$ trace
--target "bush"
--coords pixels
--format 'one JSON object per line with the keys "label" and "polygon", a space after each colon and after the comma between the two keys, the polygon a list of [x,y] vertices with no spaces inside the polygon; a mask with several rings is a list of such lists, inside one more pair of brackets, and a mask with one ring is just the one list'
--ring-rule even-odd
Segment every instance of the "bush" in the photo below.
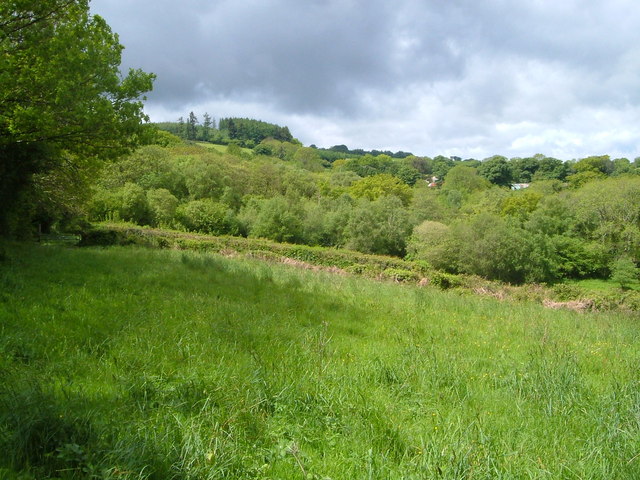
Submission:
{"label": "bush", "polygon": [[552,287],[552,290],[556,299],[563,301],[575,300],[579,299],[584,296],[584,291],[579,286],[566,284],[557,284]]}
{"label": "bush", "polygon": [[293,203],[283,196],[279,196],[264,200],[255,199],[242,211],[242,216],[245,220],[250,237],[264,238],[278,242],[298,243],[302,243],[303,239],[303,224],[304,212],[301,207]]}
{"label": "bush", "polygon": [[175,216],[178,203],[178,199],[167,189],[160,188],[148,191],[146,194],[153,225],[171,225]]}
{"label": "bush", "polygon": [[95,220],[111,220],[116,219],[134,223],[140,225],[146,225],[151,223],[152,216],[144,189],[138,185],[133,183],[126,183],[124,186],[112,191],[105,189],[101,189],[97,191],[92,200],[90,206],[90,217]]}
{"label": "bush", "polygon": [[232,211],[225,205],[214,201],[210,199],[203,199],[201,200],[195,200],[179,206],[176,212],[176,218],[187,230],[216,235],[236,235],[239,231],[238,223]]}
{"label": "bush", "polygon": [[362,275],[368,277],[376,277],[381,274],[381,269],[375,265],[369,264],[355,264],[345,268],[346,272],[357,275]]}
{"label": "bush", "polygon": [[406,241],[411,229],[407,211],[403,207],[400,199],[393,197],[382,197],[372,202],[365,200],[361,200],[356,209],[353,210],[345,229],[345,236],[347,240],[346,247],[365,253],[391,255],[403,257],[405,253]]}
{"label": "bush", "polygon": [[412,271],[416,272],[421,275],[425,276],[434,270],[434,267],[428,262],[424,260],[416,260],[408,262],[411,266]]}
{"label": "bush", "polygon": [[611,266],[611,281],[615,282],[623,289],[629,288],[629,286],[637,282],[639,274],[639,271],[633,260],[628,257],[620,257],[613,262]]}
{"label": "bush", "polygon": [[431,284],[443,290],[462,286],[462,282],[460,278],[456,275],[449,274],[442,272],[435,272],[430,275],[429,279]]}
{"label": "bush", "polygon": [[381,273],[381,277],[384,278],[391,279],[397,282],[414,282],[419,280],[420,276],[416,273],[410,270],[390,268],[385,270]]}

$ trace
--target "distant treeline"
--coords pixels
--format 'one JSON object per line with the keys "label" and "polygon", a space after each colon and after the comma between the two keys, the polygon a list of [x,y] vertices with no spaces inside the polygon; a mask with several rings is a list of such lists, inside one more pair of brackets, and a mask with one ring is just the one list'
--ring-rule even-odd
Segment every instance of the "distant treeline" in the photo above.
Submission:
{"label": "distant treeline", "polygon": [[[175,122],[161,122],[154,124],[160,129],[171,133],[184,140],[209,142],[226,145],[230,143],[235,143],[242,147],[254,148],[267,139],[300,144],[293,136],[288,127],[253,119],[234,117],[220,118],[218,122],[206,112],[202,117],[202,121],[191,111],[185,120],[182,116]],[[396,152],[376,150],[350,149],[344,144],[333,146],[329,148],[321,148],[311,145],[321,159],[331,163],[337,160],[356,157],[385,155],[392,158],[401,159],[413,156],[410,152],[400,151]],[[461,160],[456,157],[451,157],[455,160]]]}
{"label": "distant treeline", "polygon": [[154,124],[160,129],[167,131],[185,140],[210,142],[222,144],[234,143],[247,148],[253,148],[265,139],[270,138],[285,142],[297,142],[291,134],[287,126],[282,126],[254,119],[233,117],[222,118],[216,123],[216,119],[205,113],[202,118],[202,123],[194,113],[190,112],[186,120],[181,116],[177,122],[162,122]]}
{"label": "distant treeline", "polygon": [[409,152],[399,151],[397,152],[374,150],[367,151],[363,149],[350,149],[345,145],[336,145],[329,148],[319,148],[312,144],[310,147],[316,149],[321,158],[330,162],[340,159],[350,158],[368,155],[375,156],[386,155],[392,158],[406,158],[414,155]]}

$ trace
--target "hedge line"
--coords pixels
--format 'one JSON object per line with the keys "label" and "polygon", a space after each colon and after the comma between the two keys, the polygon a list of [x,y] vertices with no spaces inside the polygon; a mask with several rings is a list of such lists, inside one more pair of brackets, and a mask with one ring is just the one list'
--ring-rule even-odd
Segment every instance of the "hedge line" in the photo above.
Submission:
{"label": "hedge line", "polygon": [[541,303],[551,308],[568,308],[580,311],[617,311],[640,312],[640,292],[634,291],[593,293],[573,285],[558,285],[551,287],[536,285],[511,286],[473,276],[449,274],[432,269],[426,262],[415,262],[392,257],[365,254],[353,251],[333,248],[277,243],[268,240],[226,236],[215,236],[146,228],[117,224],[101,224],[93,226],[81,234],[80,246],[136,245],[154,248],[167,248],[218,253],[225,255],[238,254],[265,260],[280,261],[291,259],[314,267],[338,269],[348,273],[367,277],[404,283],[417,283],[422,286],[429,285],[443,290],[453,289],[461,293],[470,293],[502,299],[527,300]]}

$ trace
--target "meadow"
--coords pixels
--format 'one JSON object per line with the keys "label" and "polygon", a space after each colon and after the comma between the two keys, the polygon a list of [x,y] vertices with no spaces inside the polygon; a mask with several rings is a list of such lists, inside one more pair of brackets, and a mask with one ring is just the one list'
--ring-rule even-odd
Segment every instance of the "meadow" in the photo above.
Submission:
{"label": "meadow", "polygon": [[534,303],[505,301],[435,289],[304,270],[248,259],[231,259],[210,253],[130,247],[85,248],[9,244],[0,262],[0,478],[217,479],[501,479],[514,478],[621,479],[640,478],[640,326],[637,315],[550,310]]}

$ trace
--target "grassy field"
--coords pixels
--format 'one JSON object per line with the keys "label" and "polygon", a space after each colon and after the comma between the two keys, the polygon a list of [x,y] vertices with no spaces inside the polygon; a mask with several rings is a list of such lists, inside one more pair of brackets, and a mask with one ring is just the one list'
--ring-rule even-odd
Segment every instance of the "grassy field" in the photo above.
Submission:
{"label": "grassy field", "polygon": [[59,246],[10,245],[0,265],[0,478],[235,479],[496,479],[505,478],[640,479],[640,324],[637,317],[619,314],[581,314],[433,289],[381,283],[359,278],[310,272],[251,260],[228,259],[205,253],[123,247],[73,249]]}
{"label": "grassy field", "polygon": [[[620,291],[620,286],[614,282],[610,280],[594,279],[588,279],[584,280],[578,280],[570,282],[569,283],[573,284],[585,289],[595,291]],[[634,282],[627,287],[630,290],[640,291],[640,282]]]}
{"label": "grassy field", "polygon": [[[214,144],[207,142],[197,142],[197,144],[206,148],[212,149],[217,151],[221,153],[226,153],[227,151],[227,147],[226,145]],[[248,148],[240,147],[241,151],[244,153],[249,154],[253,154],[253,150]]]}

